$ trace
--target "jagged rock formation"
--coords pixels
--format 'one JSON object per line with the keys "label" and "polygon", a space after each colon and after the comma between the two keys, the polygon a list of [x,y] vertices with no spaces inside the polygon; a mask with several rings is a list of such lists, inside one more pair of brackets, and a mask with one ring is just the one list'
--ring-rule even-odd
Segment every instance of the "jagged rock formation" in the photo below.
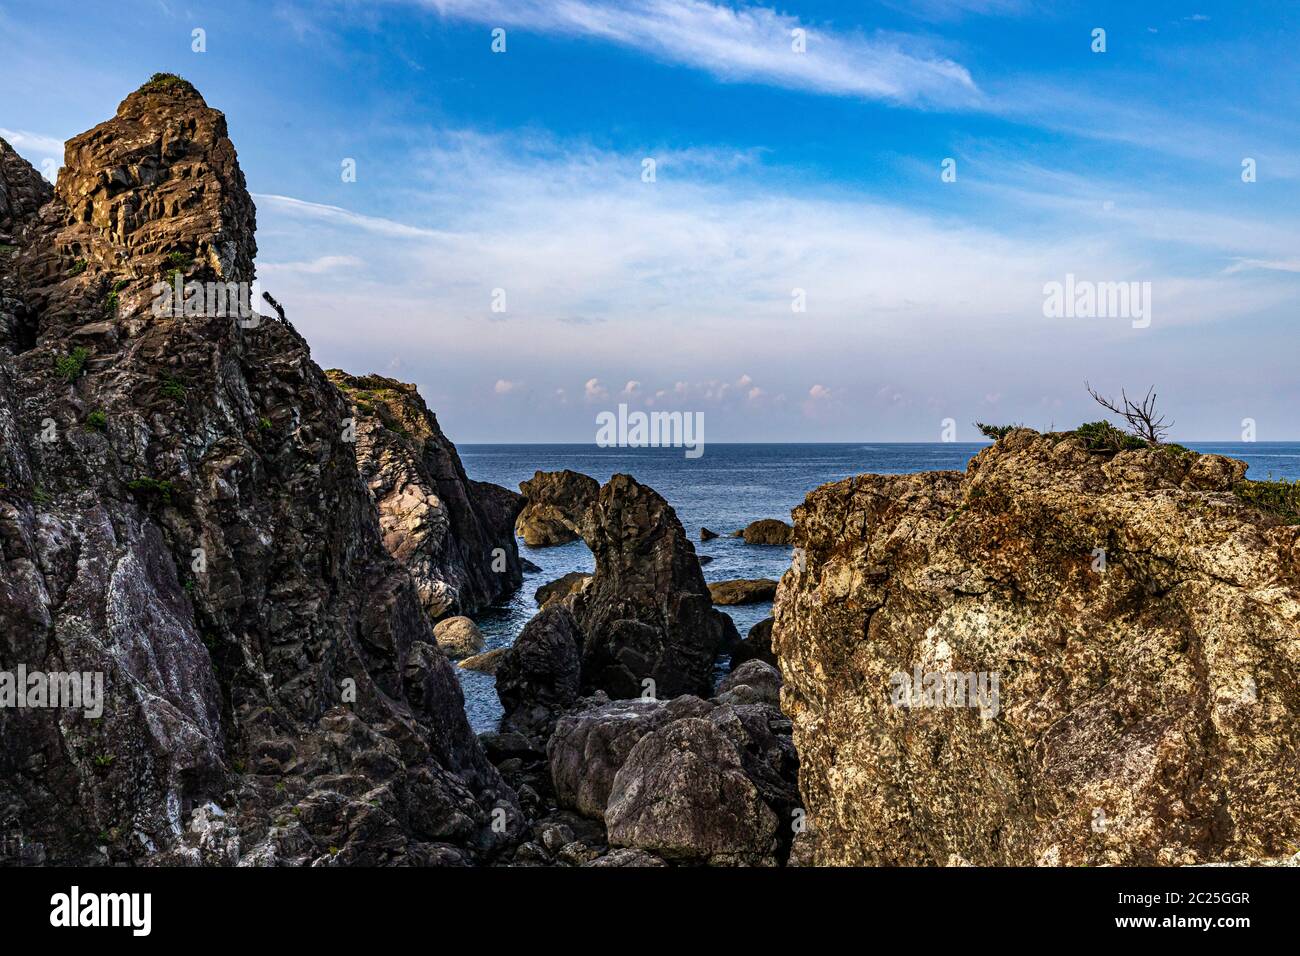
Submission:
{"label": "jagged rock formation", "polygon": [[18,249],[0,253],[4,319],[0,326],[0,669],[103,672],[106,705],[99,720],[68,709],[0,709],[0,830],[19,833],[25,856],[61,863],[457,863],[486,859],[518,837],[519,806],[470,731],[452,666],[436,648],[412,577],[384,549],[379,516],[344,434],[354,411],[311,359],[307,344],[288,323],[205,306],[188,315],[153,314],[157,281],[252,282],[254,213],[222,116],[183,80],[158,78],[124,100],[114,118],[70,141],[54,198],[5,146],[0,147],[0,214]]}
{"label": "jagged rock formation", "polygon": [[648,688],[643,682],[651,679],[655,696],[666,698],[688,693],[706,697],[711,692],[713,663],[720,653],[740,640],[730,617],[714,608],[693,548],[672,508],[658,493],[627,475],[615,475],[602,487],[595,503],[589,508],[581,525],[584,539],[595,557],[596,569],[590,584],[574,598],[574,613],[584,637],[582,651],[582,686],[585,694],[601,690],[613,698],[638,697]]}
{"label": "jagged rock formation", "polygon": [[599,491],[599,483],[588,476],[569,470],[556,472],[536,472],[534,478],[520,483],[520,488],[527,503],[516,520],[515,532],[531,547],[553,546],[578,540],[581,536],[581,517],[595,501]]}
{"label": "jagged rock formation", "polygon": [[469,480],[453,444],[443,434],[434,415],[412,385],[375,375],[357,377],[332,369],[326,375],[349,398],[356,420],[355,447],[359,470],[378,507],[386,548],[413,576],[423,605],[431,618],[472,613],[514,591],[522,581],[522,569],[512,528],[525,500],[519,495],[501,487]]}
{"label": "jagged rock formation", "polygon": [[[1020,428],[978,454],[965,472],[855,477],[815,490],[796,511],[795,542],[806,555],[782,578],[772,639],[785,677],[783,708],[793,718],[812,861],[821,864],[1187,864],[1282,856],[1300,840],[1300,528],[1244,503],[1235,493],[1246,467],[1240,462],[1166,447],[1098,454],[1073,434],[1040,435]],[[998,678],[997,695],[972,708],[967,681],[909,687],[917,673]]]}

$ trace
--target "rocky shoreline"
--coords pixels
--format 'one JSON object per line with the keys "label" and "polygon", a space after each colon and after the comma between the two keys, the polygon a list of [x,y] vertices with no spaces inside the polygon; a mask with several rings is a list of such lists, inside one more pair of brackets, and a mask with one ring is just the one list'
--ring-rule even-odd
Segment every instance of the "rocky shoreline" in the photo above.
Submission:
{"label": "rocky shoreline", "polygon": [[[749,546],[795,548],[784,577],[706,583],[694,545],[666,499],[631,476],[539,471],[516,491],[472,479],[415,387],[389,378],[321,369],[277,302],[269,315],[159,313],[150,306],[157,284],[252,283],[256,215],[222,117],[185,81],[161,74],[125,99],[113,118],[70,141],[56,188],[0,142],[0,668],[103,673],[104,712],[0,708],[0,830],[22,836],[0,844],[1,862],[95,865],[394,865],[645,866],[1196,864],[1284,858],[1300,840],[1294,782],[1300,769],[1300,525],[1251,492],[1240,461],[1167,447],[1096,448],[1086,434],[1007,429],[962,472],[860,476],[812,490],[790,524],[767,517],[733,533]],[[472,617],[523,586],[518,539],[535,548],[583,541],[596,566],[537,588],[538,610],[511,647],[486,652]],[[496,732],[473,734],[452,662],[492,675],[505,714]],[[775,599],[774,612],[742,638],[721,606]]]}

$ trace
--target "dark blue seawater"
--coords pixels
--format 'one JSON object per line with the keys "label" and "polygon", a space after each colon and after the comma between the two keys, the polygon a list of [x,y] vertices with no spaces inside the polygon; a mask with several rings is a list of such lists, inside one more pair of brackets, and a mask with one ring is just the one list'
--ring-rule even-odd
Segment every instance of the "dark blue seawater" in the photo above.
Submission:
{"label": "dark blue seawater", "polygon": [[[469,477],[515,489],[536,471],[572,469],[603,482],[615,473],[627,473],[658,491],[674,508],[697,552],[715,559],[703,568],[707,581],[765,577],[779,579],[790,564],[790,548],[749,546],[727,535],[762,517],[791,521],[790,512],[817,486],[862,473],[903,473],[948,469],[962,470],[983,444],[933,443],[746,444],[708,444],[702,457],[688,460],[680,448],[600,448],[593,445],[461,445],[457,447]],[[543,570],[525,577],[524,586],[506,603],[475,615],[491,649],[510,646],[527,620],[538,611],[532,594],[539,586],[572,571],[593,571],[592,555],[581,541],[562,546],[534,550],[520,543],[520,553]],[[1250,478],[1300,478],[1300,443],[1237,443],[1188,443],[1196,451],[1229,455],[1248,461]],[[492,676],[456,668],[464,691],[469,718],[476,731],[494,730],[501,714]],[[743,638],[751,626],[771,613],[771,603],[722,608],[733,617]],[[697,536],[702,525],[723,536],[701,544]]]}

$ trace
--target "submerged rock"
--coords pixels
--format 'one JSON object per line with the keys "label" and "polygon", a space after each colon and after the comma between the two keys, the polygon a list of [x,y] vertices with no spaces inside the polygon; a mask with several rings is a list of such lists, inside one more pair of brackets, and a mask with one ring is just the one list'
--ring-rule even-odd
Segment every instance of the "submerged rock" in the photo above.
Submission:
{"label": "submerged rock", "polygon": [[773,641],[786,682],[781,695],[799,750],[811,857],[817,864],[942,865],[955,858],[977,865],[1170,865],[1279,857],[1300,839],[1300,664],[1300,528],[1243,503],[1235,493],[1246,466],[1237,461],[1158,448],[1097,454],[1072,434],[1042,435],[1020,428],[978,454],[965,471],[891,476],[863,475],[819,488],[796,511],[796,543],[806,554],[784,577],[776,605]]}

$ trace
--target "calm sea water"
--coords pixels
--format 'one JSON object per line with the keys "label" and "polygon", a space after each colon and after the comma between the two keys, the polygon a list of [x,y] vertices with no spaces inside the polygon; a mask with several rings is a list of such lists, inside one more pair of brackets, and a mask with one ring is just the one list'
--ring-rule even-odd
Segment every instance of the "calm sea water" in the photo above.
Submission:
{"label": "calm sea water", "polygon": [[[707,581],[781,576],[791,561],[789,548],[749,546],[725,536],[757,519],[772,517],[790,521],[790,511],[816,486],[862,473],[903,473],[948,469],[962,470],[983,444],[929,443],[774,444],[710,444],[700,459],[686,459],[682,449],[609,449],[588,445],[462,445],[457,447],[469,477],[515,489],[536,471],[575,470],[603,482],[615,473],[628,473],[656,490],[673,506],[699,554],[715,558],[703,568]],[[593,571],[593,559],[581,541],[558,547],[534,549],[520,543],[520,553],[543,570],[526,576],[523,587],[502,606],[487,609],[475,617],[487,640],[487,649],[508,647],[538,609],[532,595],[539,586],[572,571]],[[1250,478],[1300,478],[1300,443],[1257,443],[1188,443],[1197,451],[1235,456],[1248,462]],[[501,711],[492,676],[456,668],[464,691],[468,716],[475,731],[495,730]],[[754,623],[771,614],[771,603],[726,608],[743,636]],[[723,536],[703,544],[697,539],[701,525]]]}

